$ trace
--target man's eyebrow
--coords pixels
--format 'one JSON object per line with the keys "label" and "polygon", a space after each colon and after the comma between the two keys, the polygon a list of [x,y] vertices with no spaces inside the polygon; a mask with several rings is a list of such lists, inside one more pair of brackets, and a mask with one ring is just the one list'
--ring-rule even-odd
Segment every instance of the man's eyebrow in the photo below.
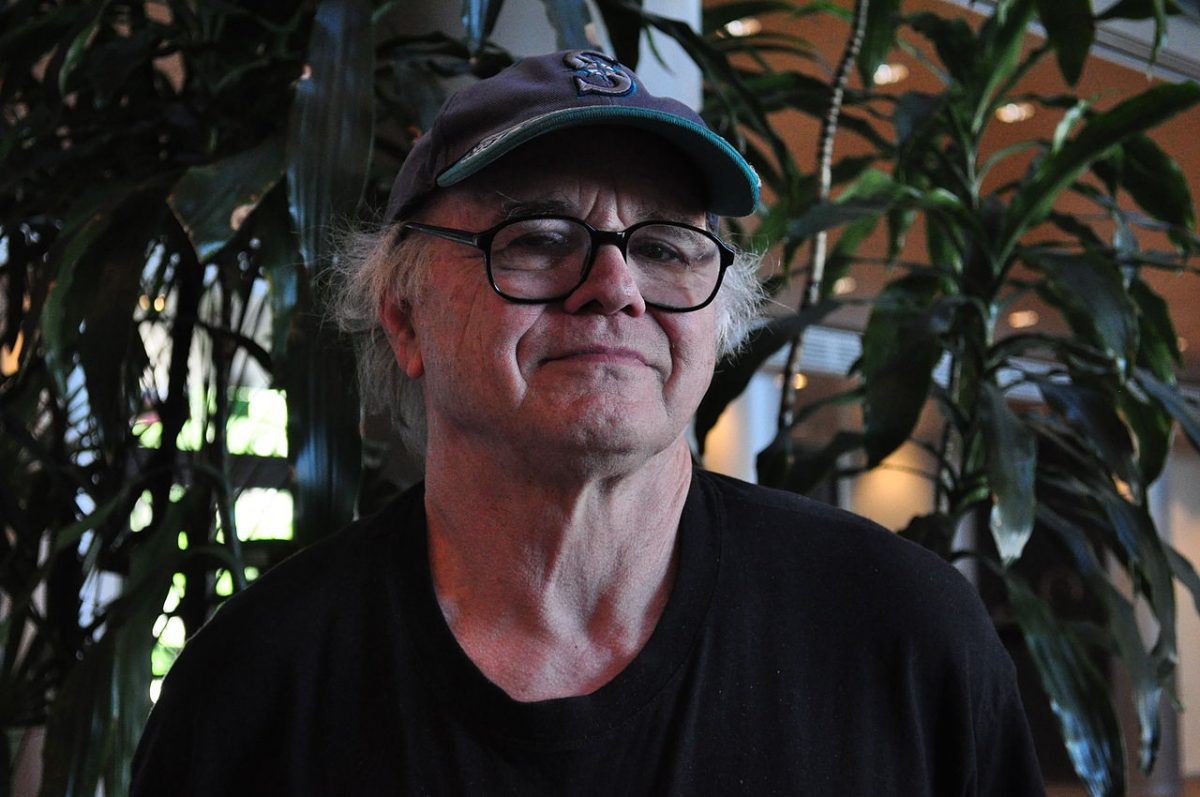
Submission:
{"label": "man's eyebrow", "polygon": [[[576,207],[571,203],[562,199],[546,198],[531,200],[517,200],[502,196],[500,208],[500,215],[502,220],[534,215],[556,215],[575,216],[578,212]],[[642,220],[690,221],[691,214],[679,208],[669,208],[657,205],[645,205],[637,207],[637,217]]]}
{"label": "man's eyebrow", "polygon": [[576,209],[569,203],[560,199],[546,198],[534,200],[524,200],[520,201],[505,197],[501,199],[500,214],[504,220],[525,216],[536,215],[572,215]]}

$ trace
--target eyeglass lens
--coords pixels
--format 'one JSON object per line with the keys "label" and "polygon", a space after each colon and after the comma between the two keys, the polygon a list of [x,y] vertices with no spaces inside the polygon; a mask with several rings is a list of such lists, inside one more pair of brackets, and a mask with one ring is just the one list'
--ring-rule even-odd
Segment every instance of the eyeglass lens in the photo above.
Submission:
{"label": "eyeglass lens", "polygon": [[[501,293],[515,299],[542,300],[562,297],[573,291],[582,281],[592,253],[592,237],[588,228],[576,220],[560,218],[533,218],[517,220],[498,229],[492,240],[489,255],[492,281]],[[634,274],[640,292],[647,303],[669,308],[688,309],[707,302],[715,290],[721,274],[721,252],[716,241],[701,231],[666,223],[655,223],[637,227],[625,241],[626,262]]]}

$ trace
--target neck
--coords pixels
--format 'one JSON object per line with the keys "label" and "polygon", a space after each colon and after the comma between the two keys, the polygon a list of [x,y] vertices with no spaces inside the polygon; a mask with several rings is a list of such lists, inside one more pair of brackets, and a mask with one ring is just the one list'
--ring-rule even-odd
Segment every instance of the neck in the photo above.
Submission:
{"label": "neck", "polygon": [[589,693],[610,680],[643,648],[663,611],[673,582],[676,532],[691,479],[690,453],[682,437],[664,451],[625,472],[600,471],[589,476],[556,471],[553,478],[506,464],[500,468],[486,457],[456,456],[452,462],[433,456],[427,468],[426,491],[431,567],[439,604],[461,646],[487,676],[515,698],[529,700]]}

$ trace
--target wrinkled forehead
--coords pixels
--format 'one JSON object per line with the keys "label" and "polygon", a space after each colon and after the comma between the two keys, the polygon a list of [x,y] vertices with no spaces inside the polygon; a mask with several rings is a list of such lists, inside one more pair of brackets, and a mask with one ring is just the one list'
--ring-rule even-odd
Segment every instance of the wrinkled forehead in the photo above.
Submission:
{"label": "wrinkled forehead", "polygon": [[458,185],[437,191],[426,209],[434,215],[453,205],[460,212],[490,215],[487,224],[520,214],[553,214],[585,217],[611,203],[623,219],[634,221],[655,218],[681,221],[698,225],[705,224],[705,187],[693,163],[686,155],[658,136],[639,130],[611,127],[591,127],[560,131],[540,137],[520,147]]}

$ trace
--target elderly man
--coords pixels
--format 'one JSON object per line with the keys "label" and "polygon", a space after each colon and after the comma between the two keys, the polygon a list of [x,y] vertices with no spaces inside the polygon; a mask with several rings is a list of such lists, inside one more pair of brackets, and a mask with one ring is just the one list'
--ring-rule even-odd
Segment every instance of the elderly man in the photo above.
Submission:
{"label": "elderly man", "polygon": [[757,202],[757,179],[743,159],[684,105],[650,94],[631,71],[602,54],[575,51],[528,59],[451,97],[396,178],[385,227],[352,271],[343,315],[364,328],[363,375],[367,393],[401,409],[425,456],[425,481],[388,508],[289,560],[226,605],[189,645],[168,678],[137,757],[135,795],[562,794],[1035,795],[1042,790],[1010,664],[970,586],[941,560],[867,522],[820,504],[694,470],[685,432],[720,354],[735,344],[756,300],[753,267],[717,237],[716,215],[747,215]]}

